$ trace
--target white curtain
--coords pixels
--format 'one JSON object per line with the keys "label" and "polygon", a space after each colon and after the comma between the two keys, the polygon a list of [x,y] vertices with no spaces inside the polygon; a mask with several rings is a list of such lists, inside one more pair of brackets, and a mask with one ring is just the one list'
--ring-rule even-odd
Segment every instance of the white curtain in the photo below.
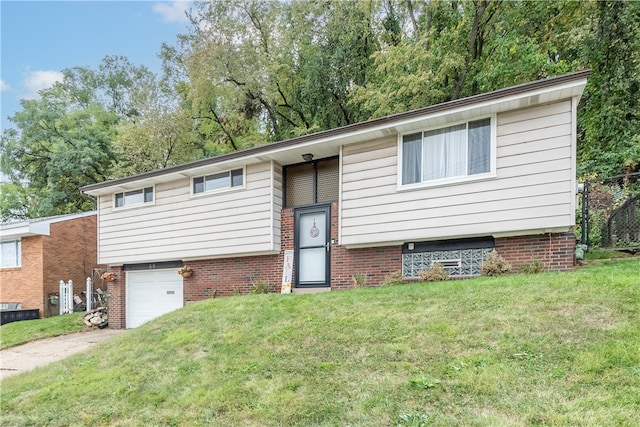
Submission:
{"label": "white curtain", "polygon": [[425,132],[424,142],[425,150],[425,166],[423,172],[423,181],[466,175],[467,164],[466,135],[466,123],[461,125],[453,126],[428,132]]}

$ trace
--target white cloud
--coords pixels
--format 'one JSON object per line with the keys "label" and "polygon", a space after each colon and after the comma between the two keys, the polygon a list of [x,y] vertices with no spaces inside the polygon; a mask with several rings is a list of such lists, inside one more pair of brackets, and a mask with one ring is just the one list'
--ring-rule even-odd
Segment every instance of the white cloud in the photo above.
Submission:
{"label": "white cloud", "polygon": [[11,86],[7,84],[4,80],[0,79],[0,92],[2,92],[9,91],[11,88]]}
{"label": "white cloud", "polygon": [[51,87],[55,82],[63,80],[63,75],[61,72],[48,70],[43,70],[41,71],[28,71],[27,75],[23,82],[23,85],[27,92],[21,97],[25,99],[34,99],[38,98],[38,91]]}
{"label": "white cloud", "polygon": [[190,2],[186,1],[174,1],[170,2],[154,3],[153,10],[161,15],[164,21],[169,22],[187,23],[189,22],[185,12],[189,7]]}

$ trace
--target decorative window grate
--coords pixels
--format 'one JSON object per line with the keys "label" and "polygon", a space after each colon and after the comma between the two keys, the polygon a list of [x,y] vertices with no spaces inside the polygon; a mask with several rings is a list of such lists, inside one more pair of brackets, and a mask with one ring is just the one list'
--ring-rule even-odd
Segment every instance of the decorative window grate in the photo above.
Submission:
{"label": "decorative window grate", "polygon": [[403,254],[403,276],[411,278],[417,278],[420,270],[428,270],[434,263],[439,262],[449,273],[450,277],[470,277],[480,275],[483,262],[485,258],[494,248],[480,248],[476,249],[443,250],[406,253]]}

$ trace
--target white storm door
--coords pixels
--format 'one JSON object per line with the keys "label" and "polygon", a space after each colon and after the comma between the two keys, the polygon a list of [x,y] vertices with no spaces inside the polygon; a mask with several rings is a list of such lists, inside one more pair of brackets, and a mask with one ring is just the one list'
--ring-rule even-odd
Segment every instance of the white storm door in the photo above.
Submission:
{"label": "white storm door", "polygon": [[296,210],[295,220],[296,234],[296,287],[325,287],[330,286],[330,205]]}

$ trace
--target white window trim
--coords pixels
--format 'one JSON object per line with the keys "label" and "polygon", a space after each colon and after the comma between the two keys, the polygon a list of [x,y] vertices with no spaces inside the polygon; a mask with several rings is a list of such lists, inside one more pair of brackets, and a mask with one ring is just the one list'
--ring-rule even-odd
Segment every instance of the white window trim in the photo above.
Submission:
{"label": "white window trim", "polygon": [[[231,192],[242,190],[246,188],[246,167],[237,167],[239,168],[234,168],[191,177],[190,182],[190,197],[195,198],[204,197],[216,194]],[[211,175],[239,170],[240,168],[242,171],[242,180],[243,184],[239,186],[232,186],[210,190],[206,190],[202,192],[196,193],[194,191],[194,179],[201,178]]]}
{"label": "white window trim", "polygon": [[22,250],[21,239],[15,239],[17,240],[12,240],[1,242],[0,243],[0,244],[11,243],[17,243],[16,246],[16,265],[6,266],[2,265],[3,263],[3,259],[0,259],[0,268],[2,269],[21,268],[22,266],[22,253],[21,255]]}
{"label": "white window trim", "polygon": [[[113,209],[121,210],[132,209],[143,207],[154,206],[156,203],[156,190],[155,185],[149,185],[142,187],[131,190],[114,192],[112,195],[112,201]],[[152,188],[153,196],[153,201],[149,202],[143,202],[131,204],[127,205],[125,202],[125,205],[118,207],[116,205],[116,195],[122,193],[122,194],[135,191],[143,190],[150,187]],[[144,190],[143,192],[143,201],[144,199]]]}
{"label": "white window trim", "polygon": [[[397,141],[398,164],[397,171],[397,191],[408,191],[412,190],[453,185],[470,182],[493,179],[497,177],[496,167],[497,157],[497,114],[491,114],[439,125],[420,129],[414,131],[398,134]],[[427,132],[433,130],[464,124],[474,121],[480,120],[490,118],[490,168],[489,172],[471,175],[464,175],[409,184],[402,184],[403,162],[403,136],[420,132]]]}

